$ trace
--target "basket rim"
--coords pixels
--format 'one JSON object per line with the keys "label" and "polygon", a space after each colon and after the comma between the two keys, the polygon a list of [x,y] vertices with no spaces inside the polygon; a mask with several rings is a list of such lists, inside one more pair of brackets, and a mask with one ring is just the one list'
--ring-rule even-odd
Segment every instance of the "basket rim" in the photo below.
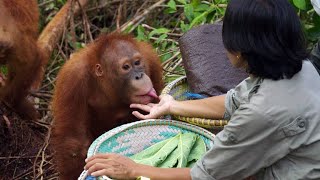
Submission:
{"label": "basket rim", "polygon": [[180,83],[182,83],[187,82],[187,78],[186,76],[182,76],[174,80],[165,86],[166,87],[162,90],[161,94],[169,94],[169,93],[172,89],[174,87]]}
{"label": "basket rim", "polygon": [[215,134],[214,134],[207,130],[203,128],[196,125],[191,124],[184,122],[175,120],[157,119],[149,119],[145,120],[142,120],[122,125],[104,133],[97,138],[96,141],[91,144],[88,150],[87,157],[89,157],[95,154],[103,142],[115,135],[124,131],[125,131],[139,127],[146,126],[150,126],[167,125],[174,126],[195,132],[205,137],[213,142],[214,137],[215,139]]}
{"label": "basket rim", "polygon": [[[190,117],[182,116],[172,115],[174,118],[180,121],[189,123],[195,125],[205,128],[222,128],[226,125],[228,124],[228,120],[222,119],[212,119],[197,117]],[[182,83],[187,83],[187,77],[185,76],[181,76],[168,84],[163,90],[161,94],[169,94],[172,89],[176,86],[180,85]]]}
{"label": "basket rim", "polygon": [[[136,128],[146,126],[153,126],[166,125],[175,126],[179,128],[191,131],[195,133],[203,136],[211,141],[211,146],[213,146],[213,141],[215,137],[215,134],[199,126],[198,126],[184,122],[175,120],[157,119],[148,119],[146,120],[140,120],[135,122],[129,123],[119,126],[104,133],[94,140],[91,144],[88,150],[87,157],[89,157],[95,154],[103,142],[112,137],[122,132]],[[84,180],[84,178],[88,175],[86,170],[84,170],[80,175],[78,179],[79,180]]]}

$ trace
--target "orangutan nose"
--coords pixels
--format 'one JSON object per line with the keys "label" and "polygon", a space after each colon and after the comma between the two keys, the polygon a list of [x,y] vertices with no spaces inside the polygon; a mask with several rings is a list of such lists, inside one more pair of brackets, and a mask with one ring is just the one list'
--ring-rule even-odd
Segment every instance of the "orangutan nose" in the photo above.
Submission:
{"label": "orangutan nose", "polygon": [[142,79],[144,73],[138,73],[135,77],[136,80],[138,80]]}

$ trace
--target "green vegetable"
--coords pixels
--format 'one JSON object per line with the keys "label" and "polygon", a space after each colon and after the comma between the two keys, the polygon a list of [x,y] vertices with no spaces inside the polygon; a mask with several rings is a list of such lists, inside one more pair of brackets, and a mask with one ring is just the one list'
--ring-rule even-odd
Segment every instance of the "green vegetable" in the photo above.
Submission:
{"label": "green vegetable", "polygon": [[178,135],[174,137],[164,141],[165,142],[160,142],[131,157],[134,161],[138,163],[147,165],[156,166],[164,161],[171,152],[176,148],[178,144],[178,140],[179,136]]}
{"label": "green vegetable", "polygon": [[178,150],[178,163],[177,167],[179,168],[183,167],[187,167],[186,166],[188,162],[188,157],[190,153],[190,152],[194,145],[196,141],[197,135],[193,133],[188,133],[180,135],[179,139]]}
{"label": "green vegetable", "polygon": [[204,141],[197,135],[193,133],[180,133],[173,137],[155,144],[137,154],[129,158],[133,159],[135,162],[139,163],[158,167],[167,168],[171,168],[175,167],[179,168],[186,167],[192,167],[195,162],[201,158],[206,151],[206,147]]}
{"label": "green vegetable", "polygon": [[201,159],[201,158],[206,151],[206,146],[204,141],[203,141],[198,135],[195,143],[191,150],[191,151],[188,157],[188,163],[186,167],[192,168],[194,164],[195,164],[197,160]]}
{"label": "green vegetable", "polygon": [[188,162],[195,160],[199,160],[206,151],[206,146],[204,141],[198,136],[195,138],[197,138],[195,143],[191,150],[191,151],[188,157]]}

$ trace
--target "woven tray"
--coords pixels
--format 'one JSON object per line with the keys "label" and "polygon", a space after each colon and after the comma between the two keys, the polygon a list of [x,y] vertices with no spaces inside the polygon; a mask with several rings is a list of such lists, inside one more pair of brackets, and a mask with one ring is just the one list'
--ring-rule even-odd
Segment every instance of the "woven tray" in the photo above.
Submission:
{"label": "woven tray", "polygon": [[[189,100],[188,99],[185,94],[186,92],[190,92],[190,90],[187,82],[187,78],[185,76],[178,78],[170,83],[163,89],[162,94],[168,94],[174,97],[174,99],[181,101],[185,100]],[[182,121],[202,127],[209,129],[222,129],[229,122],[226,120],[217,120],[201,118],[193,117],[174,116],[170,117],[172,119],[173,119]]]}
{"label": "woven tray", "polygon": [[[113,129],[105,133],[96,139],[90,146],[87,155],[89,157],[95,154],[100,153],[104,153],[109,152],[121,154],[126,156],[130,156],[140,152],[150,146],[156,143],[175,136],[176,135],[181,132],[191,132],[196,134],[200,136],[204,141],[208,151],[213,145],[213,140],[215,135],[208,131],[200,127],[190,124],[179,121],[169,120],[149,119],[151,120],[143,120],[123,125]],[[87,176],[87,171],[83,171],[78,180],[84,180]]]}

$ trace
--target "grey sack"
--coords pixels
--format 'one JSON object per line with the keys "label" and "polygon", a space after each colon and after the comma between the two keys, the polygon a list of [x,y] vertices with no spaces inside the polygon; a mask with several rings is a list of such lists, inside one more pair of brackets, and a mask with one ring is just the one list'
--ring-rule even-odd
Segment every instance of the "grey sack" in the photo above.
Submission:
{"label": "grey sack", "polygon": [[192,92],[197,93],[204,95],[211,96],[225,94],[229,89],[233,88],[248,76],[244,70],[240,70],[233,67],[227,57],[225,48],[224,48],[222,40],[222,23],[210,24],[204,25],[194,28],[187,32],[179,39],[179,43],[188,82]]}

